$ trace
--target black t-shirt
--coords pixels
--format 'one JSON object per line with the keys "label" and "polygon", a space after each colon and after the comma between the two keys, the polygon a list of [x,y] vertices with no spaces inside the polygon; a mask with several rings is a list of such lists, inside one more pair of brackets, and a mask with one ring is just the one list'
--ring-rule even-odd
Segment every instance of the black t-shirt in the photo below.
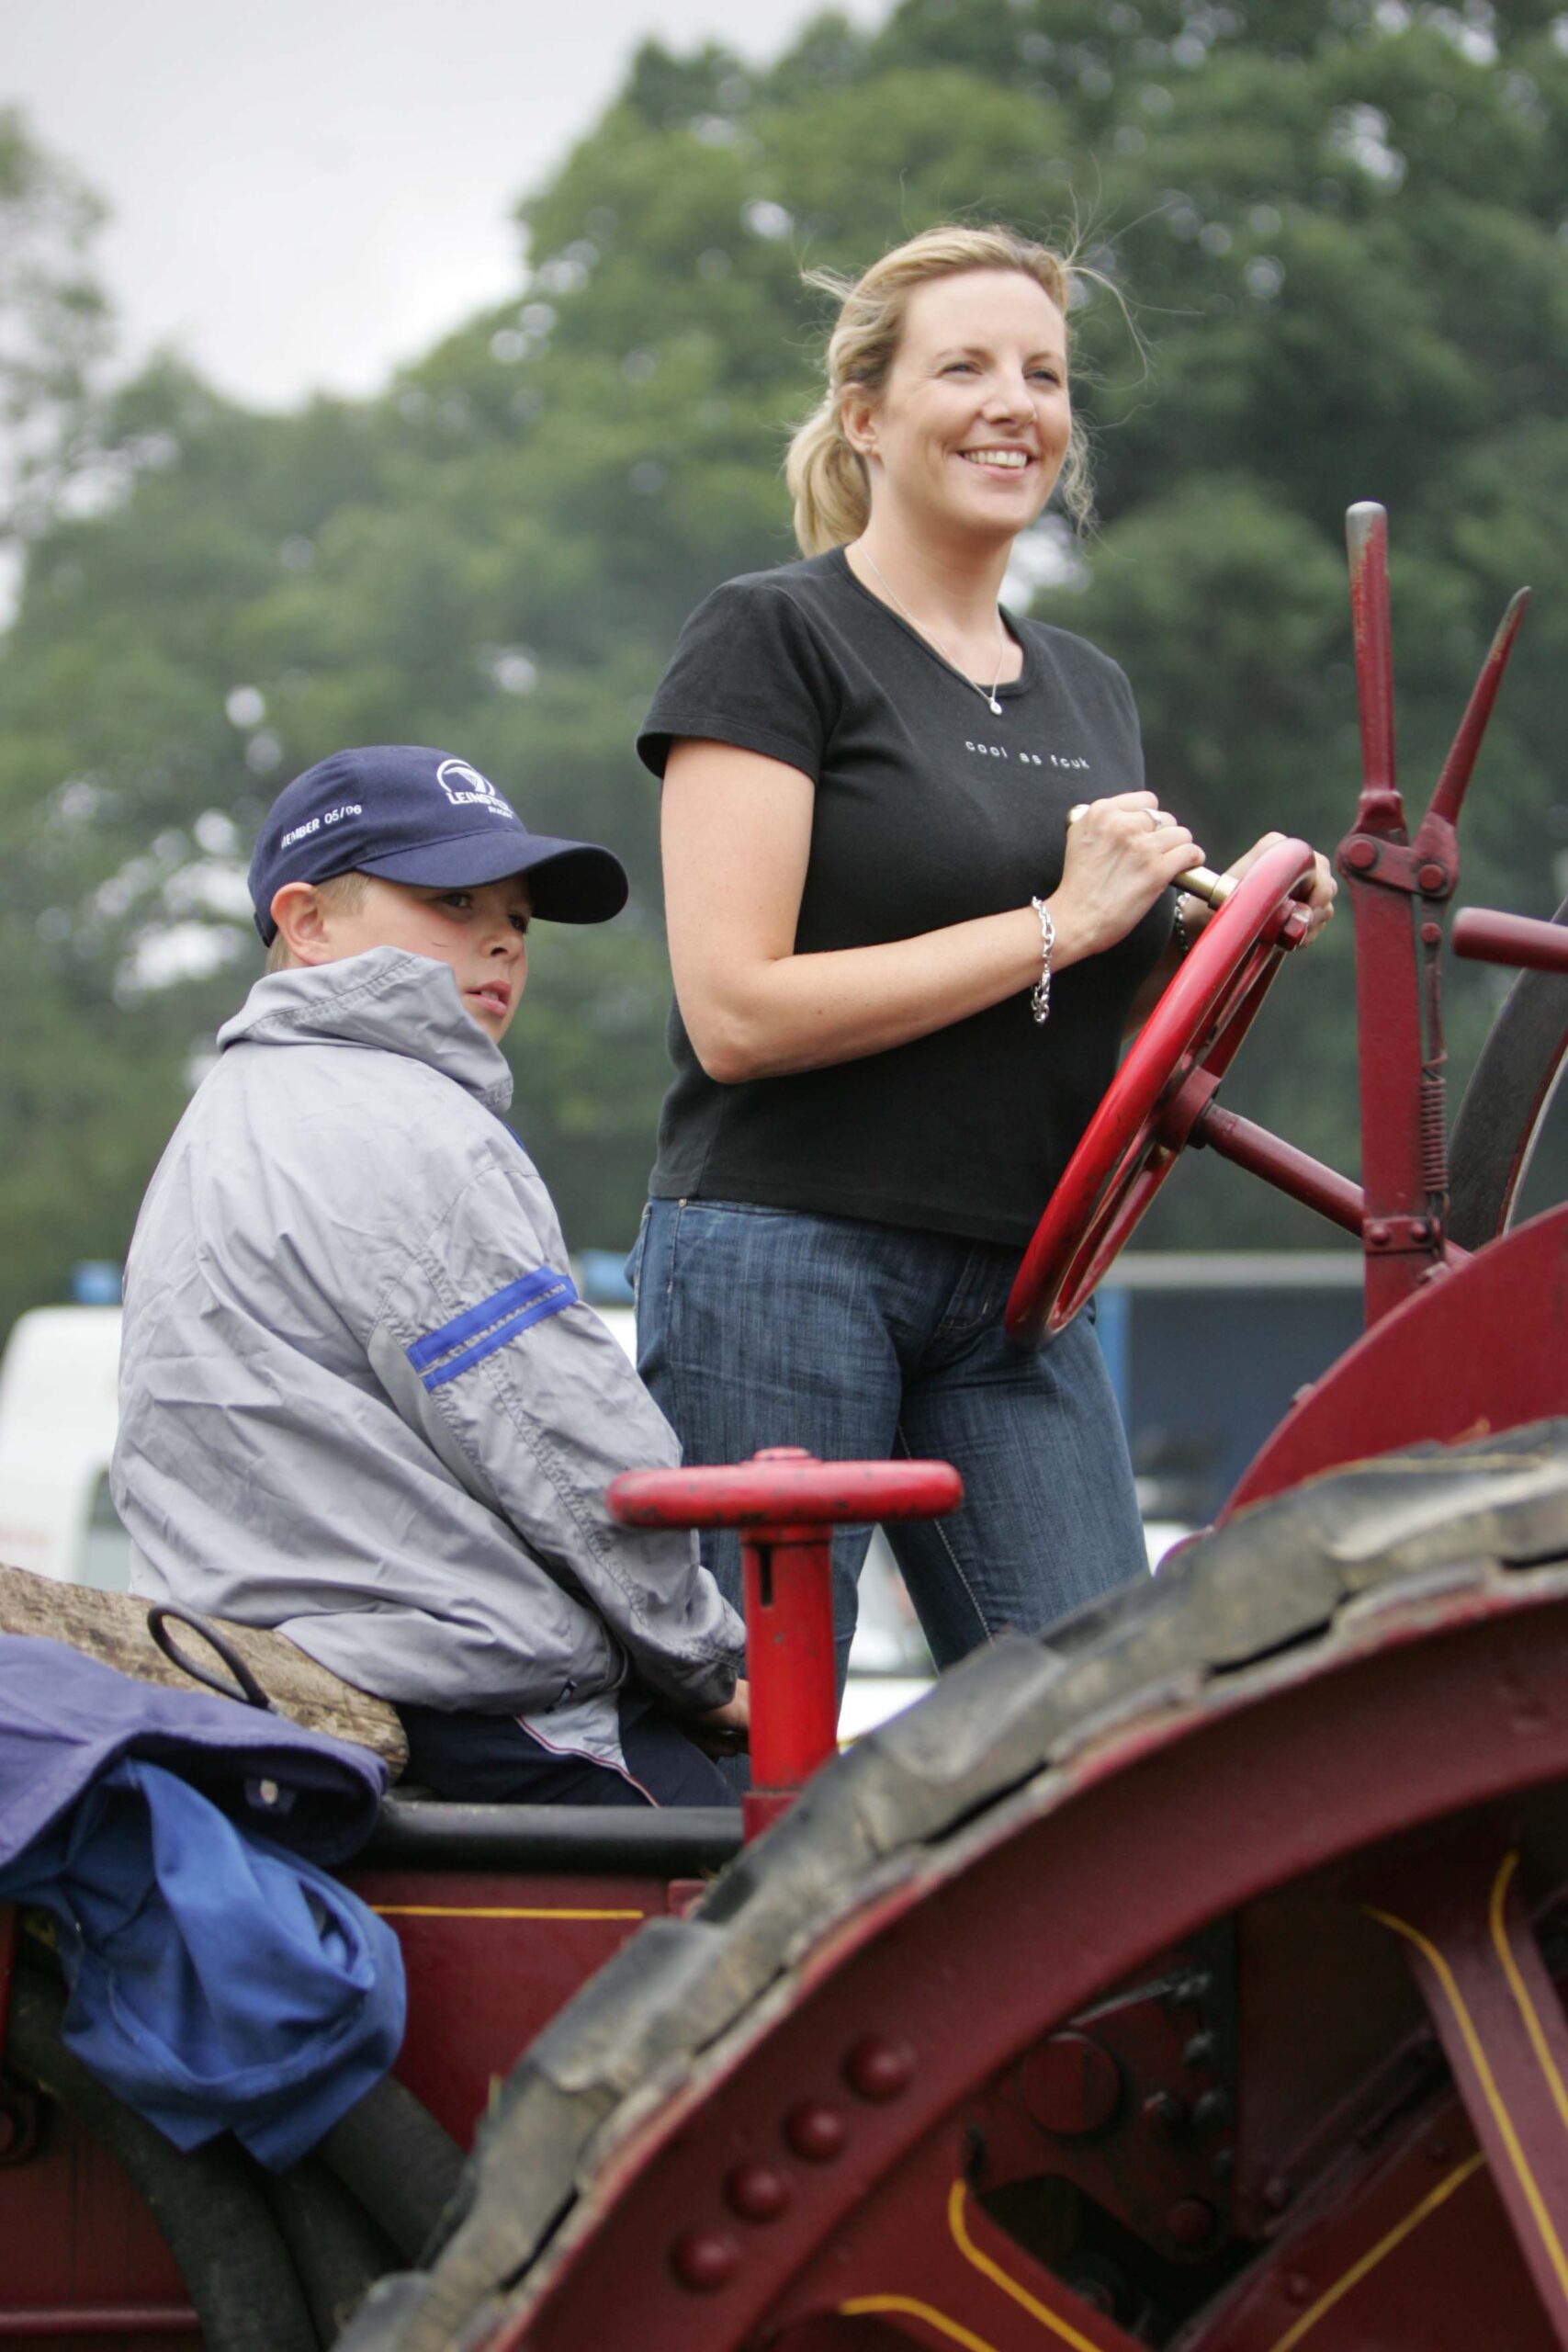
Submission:
{"label": "black t-shirt", "polygon": [[[1144,786],[1136,709],[1123,672],[1081,639],[1045,625],[1007,618],[1025,657],[1019,679],[998,689],[1001,717],[896,613],[861,586],[840,549],[723,585],[688,620],[637,741],[640,757],[660,776],[673,739],[714,739],[791,764],[816,785],[813,832],[795,940],[798,954],[898,940],[1048,897],[1062,876],[1066,812],[1075,803]],[[1168,940],[1172,901],[1168,892],[1122,943],[1055,976],[1049,1022],[1034,1023],[1027,991],[899,1047],[818,1070],[725,1086],[706,1078],[674,1007],[668,1038],[677,1074],[664,1104],[651,1190],[656,1196],[740,1200],[1022,1244],[1114,1072],[1130,1003]]]}

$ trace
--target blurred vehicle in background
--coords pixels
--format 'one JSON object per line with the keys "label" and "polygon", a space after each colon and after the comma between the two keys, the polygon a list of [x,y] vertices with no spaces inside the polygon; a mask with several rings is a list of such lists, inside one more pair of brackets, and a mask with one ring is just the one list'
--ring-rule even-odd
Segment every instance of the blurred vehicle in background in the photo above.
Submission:
{"label": "blurred vehicle in background", "polygon": [[46,1306],[22,1315],[13,1328],[0,1363],[0,1561],[53,1578],[110,1590],[126,1590],[129,1546],[109,1497],[107,1471],[118,1420],[117,1386],[120,1314],[118,1305]]}

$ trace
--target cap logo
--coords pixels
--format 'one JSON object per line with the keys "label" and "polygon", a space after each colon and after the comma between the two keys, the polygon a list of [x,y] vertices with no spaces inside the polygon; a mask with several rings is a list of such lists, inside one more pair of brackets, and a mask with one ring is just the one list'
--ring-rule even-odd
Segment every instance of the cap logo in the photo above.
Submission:
{"label": "cap logo", "polygon": [[483,775],[465,761],[450,757],[441,763],[436,773],[438,782],[454,806],[478,806],[504,820],[518,821],[511,805]]}

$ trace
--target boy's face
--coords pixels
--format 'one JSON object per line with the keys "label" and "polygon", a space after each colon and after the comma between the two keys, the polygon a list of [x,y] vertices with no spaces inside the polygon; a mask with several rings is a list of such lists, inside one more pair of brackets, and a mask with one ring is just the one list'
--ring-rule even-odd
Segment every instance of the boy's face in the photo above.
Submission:
{"label": "boy's face", "polygon": [[526,942],[531,909],[525,876],[459,888],[417,886],[368,876],[361,902],[346,909],[319,902],[321,953],[310,953],[312,963],[333,962],[381,945],[400,948],[448,965],[454,971],[466,1011],[498,1043],[509,1028],[526,980]]}

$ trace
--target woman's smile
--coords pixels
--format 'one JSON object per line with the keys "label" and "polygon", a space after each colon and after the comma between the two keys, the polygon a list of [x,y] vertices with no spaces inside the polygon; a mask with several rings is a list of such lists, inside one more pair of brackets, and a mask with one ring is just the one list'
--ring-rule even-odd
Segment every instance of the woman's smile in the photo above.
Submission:
{"label": "woman's smile", "polygon": [[1010,447],[988,447],[982,449],[962,449],[957,454],[970,463],[977,466],[1016,473],[1026,469],[1032,461],[1031,453],[1025,449]]}

